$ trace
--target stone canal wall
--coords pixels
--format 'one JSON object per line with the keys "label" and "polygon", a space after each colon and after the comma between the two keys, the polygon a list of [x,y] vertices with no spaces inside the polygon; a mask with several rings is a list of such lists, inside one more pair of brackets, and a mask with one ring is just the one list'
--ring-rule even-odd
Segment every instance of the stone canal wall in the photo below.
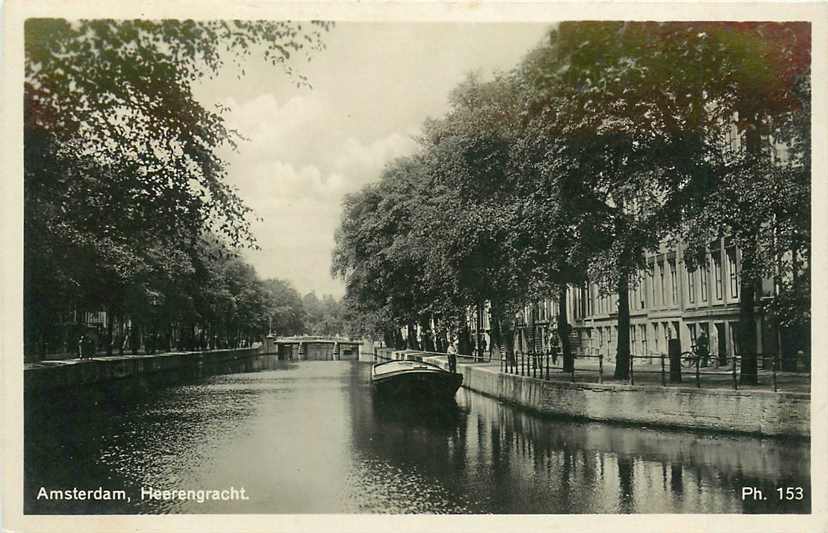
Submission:
{"label": "stone canal wall", "polygon": [[610,384],[586,384],[546,381],[529,377],[501,373],[495,368],[461,364],[457,370],[464,374],[463,386],[473,391],[545,414],[633,424],[767,435],[810,437],[810,395],[805,393],[712,389],[699,389],[688,387],[663,387]]}
{"label": "stone canal wall", "polygon": [[215,350],[207,352],[184,352],[143,355],[96,357],[91,359],[47,362],[26,365],[24,371],[24,389],[26,393],[50,391],[65,388],[89,386],[123,380],[164,375],[170,378],[182,376],[200,376],[236,368],[243,369],[256,366],[261,353],[260,348],[252,348]]}

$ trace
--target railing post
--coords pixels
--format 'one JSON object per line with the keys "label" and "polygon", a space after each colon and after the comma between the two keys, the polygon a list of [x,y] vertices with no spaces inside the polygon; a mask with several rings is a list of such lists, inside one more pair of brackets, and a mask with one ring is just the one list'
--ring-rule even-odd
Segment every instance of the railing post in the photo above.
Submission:
{"label": "railing post", "polygon": [[732,377],[733,389],[736,390],[738,389],[737,380],[736,363],[737,365],[737,357],[735,354],[731,356],[732,370]]}
{"label": "railing post", "polygon": [[634,358],[632,352],[629,356],[629,383],[630,385],[634,385],[634,369],[633,371],[634,363]]}
{"label": "railing post", "polygon": [[701,358],[697,353],[695,356],[695,364],[696,384],[697,388],[700,388],[700,362]]}
{"label": "railing post", "polygon": [[550,353],[548,349],[546,352],[546,380],[549,380],[549,371],[550,357]]}
{"label": "railing post", "polygon": [[665,364],[664,356],[663,352],[661,355],[660,353],[661,369],[661,375],[662,387],[666,386]]}
{"label": "railing post", "polygon": [[575,380],[575,356],[573,352],[572,357],[572,363],[571,376],[571,380],[574,384]]}
{"label": "railing post", "polygon": [[598,379],[598,383],[603,383],[603,356],[604,355],[600,354],[598,356],[599,362]]}

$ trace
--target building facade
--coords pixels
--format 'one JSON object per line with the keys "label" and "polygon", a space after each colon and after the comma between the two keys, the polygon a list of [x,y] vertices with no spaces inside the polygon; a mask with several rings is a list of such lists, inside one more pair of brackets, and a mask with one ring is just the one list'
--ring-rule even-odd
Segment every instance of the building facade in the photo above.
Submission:
{"label": "building facade", "polygon": [[[691,349],[700,333],[704,332],[709,339],[710,353],[723,362],[741,351],[738,344],[740,274],[741,255],[737,248],[723,238],[711,243],[698,267],[690,269],[684,260],[681,248],[665,246],[646,257],[647,268],[639,271],[630,284],[629,292],[631,353],[641,356],[667,354],[668,340],[678,338],[683,351]],[[617,350],[618,328],[617,294],[601,294],[597,283],[568,288],[567,317],[572,328],[570,338],[575,353],[601,355],[613,359]],[[548,298],[526,305],[517,316],[516,349],[549,349],[551,335],[556,331],[558,307],[554,299]],[[756,292],[756,354],[776,354],[781,348],[781,339],[773,318],[763,315],[761,301],[774,297],[774,280],[766,278]],[[487,338],[490,330],[489,313],[485,311],[481,331]],[[476,330],[476,321],[469,320],[470,326]]]}

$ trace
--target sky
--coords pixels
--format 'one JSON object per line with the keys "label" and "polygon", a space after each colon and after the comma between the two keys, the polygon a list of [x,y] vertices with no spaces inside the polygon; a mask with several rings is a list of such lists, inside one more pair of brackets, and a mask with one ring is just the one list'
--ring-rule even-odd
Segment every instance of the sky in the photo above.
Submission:
{"label": "sky", "polygon": [[415,139],[426,117],[439,117],[448,110],[448,93],[472,71],[485,77],[498,70],[508,70],[544,38],[548,24],[464,23],[365,23],[341,22],[323,36],[327,49],[314,53],[309,63],[302,55],[295,68],[308,77],[313,88],[299,87],[282,70],[270,66],[257,57],[244,62],[245,76],[238,80],[238,70],[229,68],[215,79],[203,81],[195,89],[197,97],[206,105],[220,103],[231,108],[225,115],[227,124],[249,139],[234,152],[228,149],[222,154],[229,166],[229,182],[261,221],[252,225],[260,250],[247,250],[243,254],[262,278],[274,277],[289,280],[302,295],[311,291],[341,297],[344,293],[344,282],[330,275],[331,254],[344,196],[378,179],[386,163],[416,151]]}

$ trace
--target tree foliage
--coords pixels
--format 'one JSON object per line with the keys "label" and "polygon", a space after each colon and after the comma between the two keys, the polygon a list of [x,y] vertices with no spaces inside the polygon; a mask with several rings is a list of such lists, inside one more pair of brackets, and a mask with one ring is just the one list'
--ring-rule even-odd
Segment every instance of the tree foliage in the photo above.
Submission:
{"label": "tree foliage", "polygon": [[[250,230],[250,210],[226,182],[226,168],[218,153],[221,146],[235,147],[242,135],[225,127],[222,108],[206,109],[192,94],[196,80],[218,74],[228,60],[240,65],[243,57],[257,52],[301,84],[308,82],[289,65],[290,57],[320,49],[329,23],[311,22],[136,20],[68,20],[32,18],[25,24],[24,142],[26,314],[27,346],[43,345],[52,324],[60,323],[67,310],[105,310],[110,318],[108,345],[112,346],[112,321],[116,316],[157,323],[202,312],[192,310],[207,299],[224,306],[225,316],[233,306],[223,288],[211,295],[199,294],[196,279],[206,277],[205,269],[220,267],[202,255],[228,252],[212,241],[227,242],[231,248],[256,245]],[[239,287],[235,310],[261,308],[257,291]],[[167,314],[158,311],[165,306],[175,311]]]}
{"label": "tree foliage", "polygon": [[[494,318],[513,314],[524,300],[551,294],[563,300],[566,287],[591,282],[618,296],[619,330],[616,377],[626,377],[629,369],[629,294],[646,255],[672,239],[683,242],[684,259],[691,268],[712,239],[725,235],[742,250],[742,332],[752,332],[753,286],[761,277],[774,276],[780,287],[774,308],[781,325],[807,321],[807,270],[810,263],[809,199],[810,195],[810,28],[802,23],[634,22],[562,22],[510,72],[485,82],[472,76],[455,89],[446,115],[426,122],[415,169],[399,173],[409,163],[395,162],[379,183],[349,198],[338,237],[334,271],[346,278],[350,298],[394,324],[402,317],[389,305],[411,291],[429,296],[424,300],[410,299],[402,306],[408,315],[435,309],[463,308],[490,300]],[[784,143],[787,159],[772,156],[770,147]],[[753,346],[747,336],[741,346]]]}

